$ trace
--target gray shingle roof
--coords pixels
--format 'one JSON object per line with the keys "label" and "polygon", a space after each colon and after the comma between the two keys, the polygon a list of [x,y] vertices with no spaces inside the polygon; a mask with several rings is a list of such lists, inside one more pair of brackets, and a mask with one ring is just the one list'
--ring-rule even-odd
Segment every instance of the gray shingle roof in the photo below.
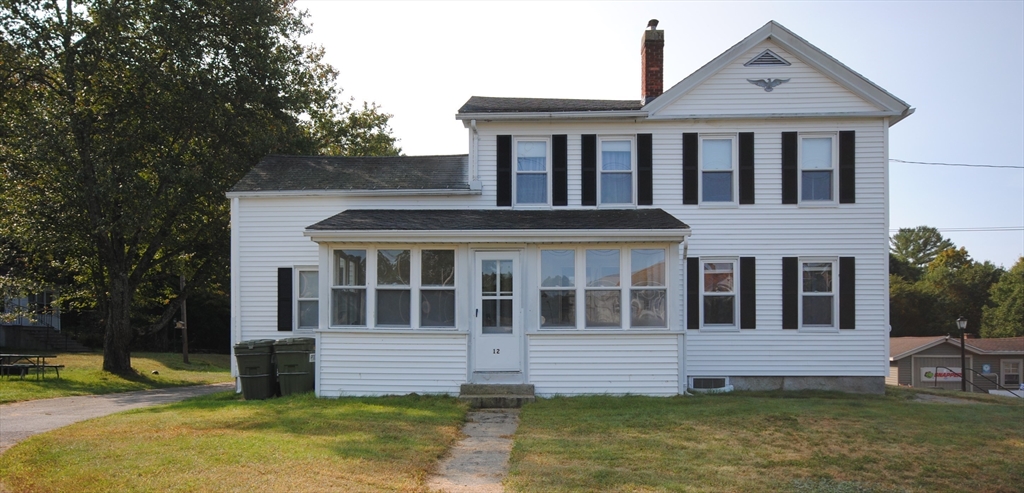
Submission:
{"label": "gray shingle roof", "polygon": [[232,188],[231,192],[324,190],[470,190],[467,178],[468,155],[367,157],[284,156],[272,155],[266,157],[259,163]]}
{"label": "gray shingle roof", "polygon": [[639,100],[596,100],[574,99],[522,98],[487,97],[473,96],[459,109],[458,114],[479,113],[560,112],[613,111],[633,111],[640,110],[643,105]]}
{"label": "gray shingle roof", "polygon": [[511,210],[507,209],[457,210],[348,210],[308,227],[309,230],[330,231],[439,231],[498,230],[684,230],[690,228],[670,214],[660,209],[595,210]]}

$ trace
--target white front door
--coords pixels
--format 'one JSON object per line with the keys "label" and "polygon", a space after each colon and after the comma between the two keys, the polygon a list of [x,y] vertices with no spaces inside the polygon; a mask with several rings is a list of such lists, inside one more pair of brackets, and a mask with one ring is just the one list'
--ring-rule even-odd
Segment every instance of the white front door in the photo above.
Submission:
{"label": "white front door", "polygon": [[522,372],[522,338],[523,328],[521,312],[520,252],[476,252],[475,262],[473,342],[474,370],[478,372]]}

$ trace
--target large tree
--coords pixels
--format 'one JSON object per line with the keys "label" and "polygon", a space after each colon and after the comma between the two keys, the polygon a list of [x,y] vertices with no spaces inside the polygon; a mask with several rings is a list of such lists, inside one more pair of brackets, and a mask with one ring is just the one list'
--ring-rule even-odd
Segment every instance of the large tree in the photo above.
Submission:
{"label": "large tree", "polygon": [[921,269],[928,265],[939,253],[954,246],[950,240],[942,236],[940,232],[935,228],[927,226],[920,226],[913,228],[900,228],[897,233],[890,238],[890,250],[892,254],[912,267]]}
{"label": "large tree", "polygon": [[355,110],[341,99],[335,84],[337,73],[322,61],[322,51],[299,43],[308,28],[289,0],[65,0],[0,0],[0,218],[0,236],[14,237],[38,269],[59,273],[70,283],[64,294],[101,311],[105,325],[103,369],[114,372],[130,372],[131,313],[143,286],[185,274],[190,287],[206,281],[224,268],[229,207],[222,194],[263,156],[271,152],[397,154],[385,116],[374,105]]}
{"label": "large tree", "polygon": [[1003,275],[997,283],[993,285],[990,291],[992,306],[984,306],[983,313],[981,336],[986,337],[1015,337],[1024,336],[1024,257],[1021,257],[1009,271]]}

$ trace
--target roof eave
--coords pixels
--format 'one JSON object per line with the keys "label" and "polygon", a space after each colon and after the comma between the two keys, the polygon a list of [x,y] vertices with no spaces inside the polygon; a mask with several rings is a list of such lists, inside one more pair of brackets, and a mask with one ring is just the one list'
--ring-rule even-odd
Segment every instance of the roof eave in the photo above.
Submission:
{"label": "roof eave", "polygon": [[324,189],[316,190],[309,189],[305,190],[269,190],[247,191],[230,191],[225,194],[227,198],[246,197],[314,197],[329,196],[327,197],[350,196],[364,197],[369,196],[453,196],[482,195],[482,190],[464,189],[419,189],[415,190],[405,189],[352,190],[336,189]]}
{"label": "roof eave", "polygon": [[364,242],[387,243],[429,242],[450,243],[456,242],[493,243],[523,242],[534,243],[567,243],[578,242],[591,243],[614,242],[681,242],[690,235],[690,229],[614,229],[530,230],[434,230],[420,231],[398,230],[320,230],[306,229],[303,234],[317,242]]}
{"label": "roof eave", "polygon": [[609,111],[585,111],[563,112],[492,112],[456,113],[456,119],[465,121],[472,120],[486,121],[491,120],[509,121],[524,120],[542,120],[547,119],[551,120],[564,119],[625,119],[644,118],[648,117],[648,112],[641,110],[632,110],[626,111],[613,110]]}

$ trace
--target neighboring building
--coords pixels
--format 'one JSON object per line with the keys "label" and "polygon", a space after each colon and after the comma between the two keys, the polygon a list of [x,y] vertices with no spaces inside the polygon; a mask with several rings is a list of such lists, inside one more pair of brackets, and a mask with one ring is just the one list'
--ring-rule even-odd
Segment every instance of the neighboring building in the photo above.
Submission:
{"label": "neighboring building", "polygon": [[[473,97],[457,112],[468,132],[469,155],[368,158],[269,156],[228,192],[232,211],[232,341],[306,335],[317,338],[316,393],[321,396],[459,392],[462,383],[530,383],[539,395],[594,393],[676,395],[690,388],[785,389],[819,388],[882,393],[888,352],[888,128],[914,111],[905,103],[775,22],[770,22],[662,94],[664,33],[653,28],[642,35],[642,97],[628,101]],[[681,47],[669,59],[686,56]]]}
{"label": "neighboring building", "polygon": [[[961,359],[960,342],[957,337],[943,336],[926,337],[898,337],[890,339],[890,375],[886,379],[886,384],[919,387],[926,387],[959,390],[961,386]],[[968,391],[987,392],[995,388],[997,384],[1013,391],[1019,390],[1024,366],[1024,337],[979,339],[974,337],[965,339],[964,349],[967,368]]]}
{"label": "neighboring building", "polygon": [[52,303],[52,295],[49,291],[18,298],[0,298],[0,347],[11,349],[24,348],[50,347],[48,342],[59,340],[60,324],[60,314],[59,307]]}

